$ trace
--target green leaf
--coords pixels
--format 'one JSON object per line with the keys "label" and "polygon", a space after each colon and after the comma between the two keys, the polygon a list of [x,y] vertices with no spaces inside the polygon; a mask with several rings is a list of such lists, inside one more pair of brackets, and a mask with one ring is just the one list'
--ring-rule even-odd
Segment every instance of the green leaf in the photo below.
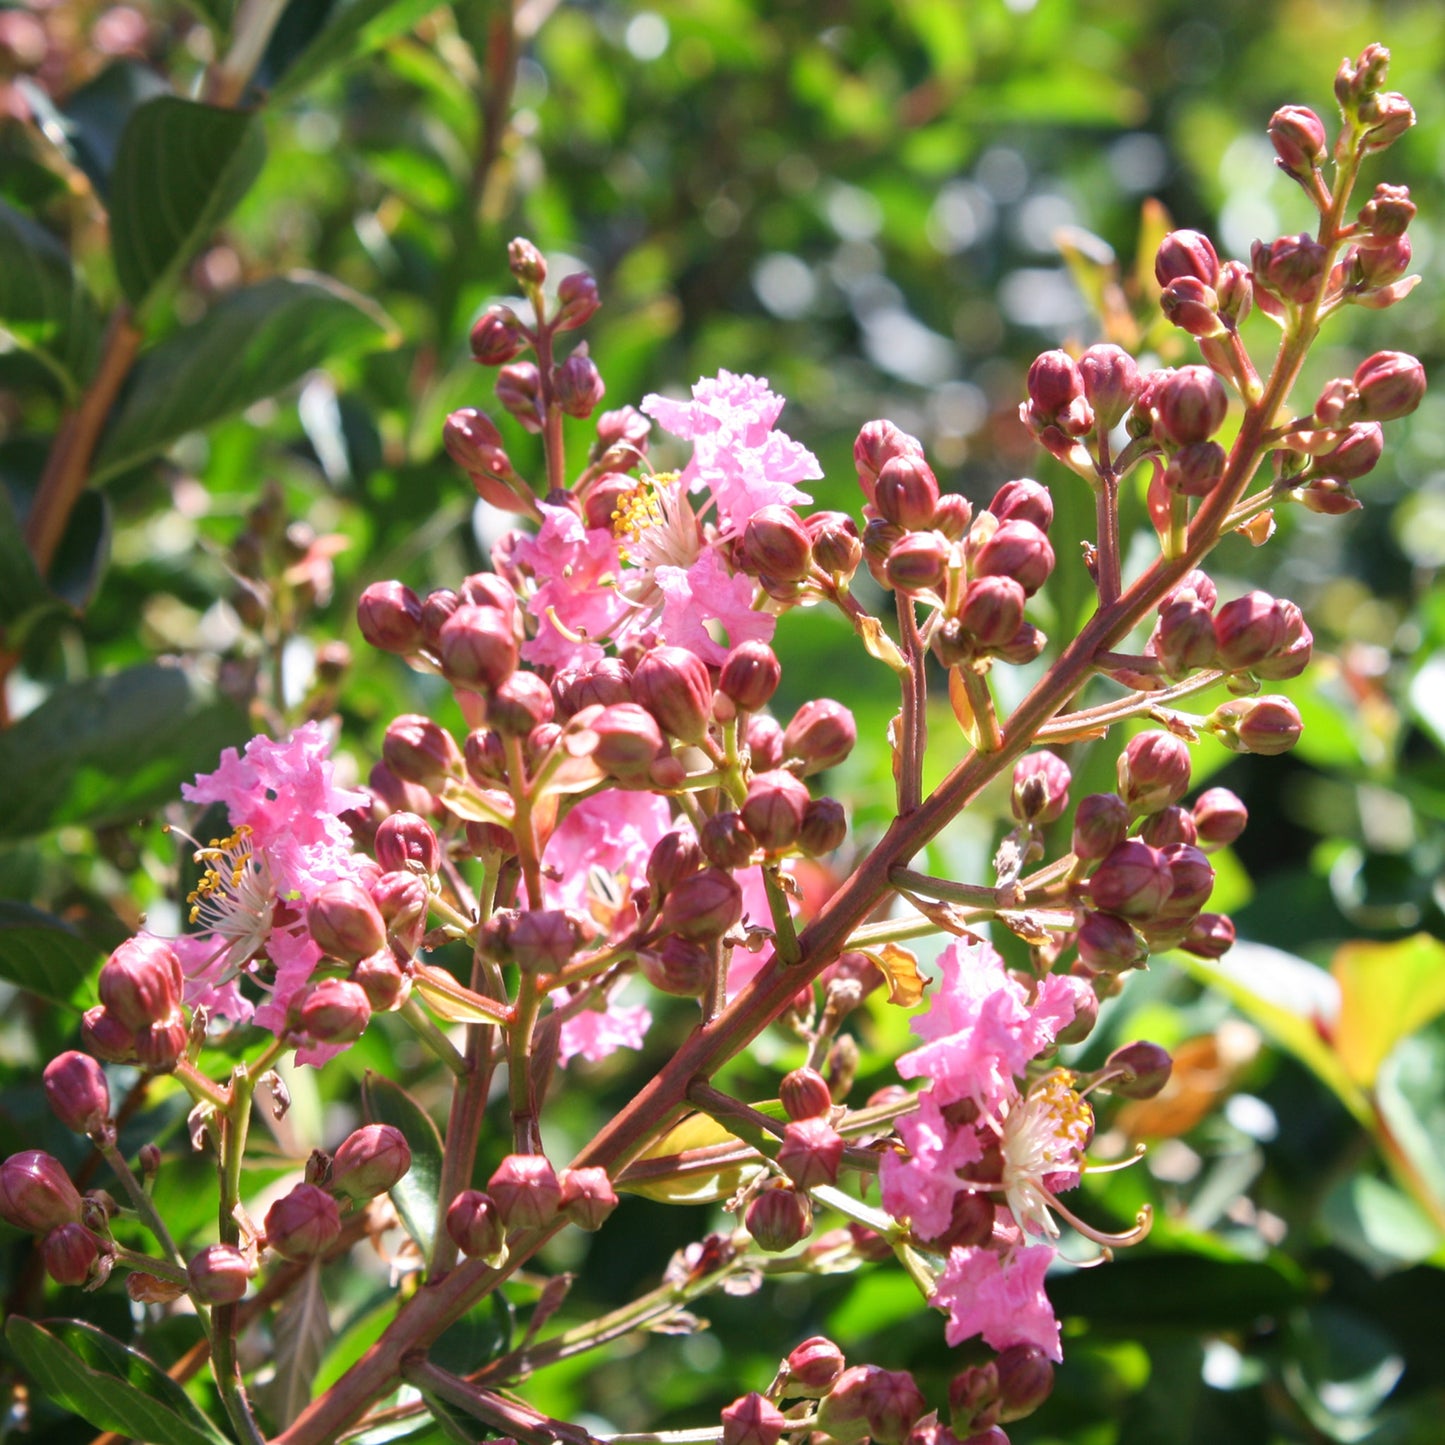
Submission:
{"label": "green leaf", "polygon": [[261,118],[241,111],[223,109],[167,95],[148,101],[132,114],[122,135],[111,181],[111,236],[117,276],[127,297],[138,307],[185,264],[256,179],[266,156]]}
{"label": "green leaf", "polygon": [[62,1005],[71,1003],[88,974],[99,949],[61,920],[23,903],[0,899],[0,978],[25,990]]}
{"label": "green leaf", "polygon": [[89,178],[101,200],[107,200],[118,151],[128,120],[138,108],[158,96],[172,94],[168,83],[153,67],[130,59],[109,65],[85,85],[69,95],[63,111],[53,110],[41,116],[47,136],[58,135],[65,153]]}
{"label": "green leaf", "polygon": [[301,274],[286,278],[276,278],[228,294],[204,319],[175,333],[142,356],[131,377],[102,442],[91,479],[98,484],[150,457],[188,432],[200,429],[283,389],[313,367],[346,352],[395,343],[386,318],[368,301],[325,277]]}
{"label": "green leaf", "polygon": [[225,1445],[226,1440],[175,1382],[146,1357],[87,1324],[72,1320],[52,1321],[45,1327],[18,1315],[6,1322],[6,1338],[39,1393],[82,1417],[94,1427],[158,1445]]}
{"label": "green leaf", "polygon": [[318,1262],[312,1261],[295,1288],[288,1293],[276,1314],[273,1326],[277,1370],[261,1397],[261,1403],[276,1423],[283,1427],[291,1424],[311,1399],[317,1370],[332,1337],[328,1310],[321,1280],[321,1269]]}
{"label": "green leaf", "polygon": [[69,394],[85,382],[94,363],[99,333],[99,316],[91,295],[75,274],[62,244],[43,228],[5,203],[0,201],[0,328],[49,368]]}
{"label": "green leaf", "polygon": [[0,478],[0,624],[8,647],[15,648],[20,644],[24,632],[39,614],[58,604],[37,571],[25,541],[22,526],[9,488]]}
{"label": "green leaf", "polygon": [[1393,1185],[1367,1174],[1354,1174],[1341,1182],[1326,1198],[1321,1215],[1332,1240],[1379,1274],[1427,1260],[1441,1247],[1441,1235],[1418,1205]]}
{"label": "green leaf", "polygon": [[49,587],[60,601],[77,611],[84,610],[90,603],[99,587],[109,555],[112,529],[111,505],[107,496],[88,487],[81,492],[70,515],[48,573]]}
{"label": "green leaf", "polygon": [[393,36],[409,30],[421,18],[437,8],[435,0],[334,0],[328,5],[318,5],[315,0],[292,0],[274,35],[265,60],[265,72],[273,78],[272,101],[291,99],[327,70],[380,45]]}
{"label": "green leaf", "polygon": [[368,1071],[362,1083],[363,1111],[367,1122],[391,1124],[403,1134],[411,1151],[412,1161],[410,1170],[389,1192],[406,1228],[426,1258],[430,1258],[434,1239],[440,1185],[443,1145],[439,1130],[430,1117],[404,1088],[388,1079]]}
{"label": "green leaf", "polygon": [[46,701],[0,736],[0,794],[6,801],[0,813],[0,839],[25,837],[68,823],[96,824],[132,819],[153,805],[176,797],[180,783],[199,771],[214,768],[221,747],[243,740],[249,730],[242,713],[181,667],[149,664],[58,688]]}
{"label": "green leaf", "polygon": [[1339,947],[1330,967],[1341,988],[1341,1009],[1335,1029],[1335,1047],[1345,1067],[1355,1082],[1368,1087],[1374,1082],[1380,1066],[1400,1041],[1445,1011],[1445,943],[1424,933],[1389,943],[1356,941]]}

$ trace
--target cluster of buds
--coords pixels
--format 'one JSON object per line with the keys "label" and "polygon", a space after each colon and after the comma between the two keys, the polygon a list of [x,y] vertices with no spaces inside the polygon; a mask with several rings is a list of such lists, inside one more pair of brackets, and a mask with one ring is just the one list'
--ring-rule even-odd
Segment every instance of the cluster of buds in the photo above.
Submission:
{"label": "cluster of buds", "polygon": [[498,1266],[506,1260],[508,1236],[517,1232],[545,1231],[563,1220],[589,1231],[598,1230],[619,1203],[606,1171],[599,1168],[563,1169],[559,1175],[542,1154],[511,1155],[504,1158],[490,1177],[486,1191],[466,1189],[453,1198],[445,1213],[445,1228],[461,1254]]}
{"label": "cluster of buds", "polygon": [[40,1238],[40,1254],[47,1273],[60,1284],[96,1289],[109,1277],[114,1254],[106,1224],[108,1213],[105,1200],[81,1196],[61,1162],[42,1150],[29,1150],[9,1156],[0,1166],[0,1219]]}
{"label": "cluster of buds", "polygon": [[1159,604],[1157,620],[1146,651],[1160,663],[1167,678],[1182,679],[1202,669],[1215,668],[1227,674],[1236,691],[1252,691],[1260,680],[1278,681],[1298,677],[1310,661],[1314,640],[1297,604],[1256,591],[1219,606],[1215,586],[1209,576],[1197,570],[1188,574]]}
{"label": "cluster of buds", "polygon": [[162,939],[143,933],[122,943],[103,964],[98,981],[99,1004],[86,1011],[82,1021],[82,1035],[87,1051],[105,1062],[133,1063],[153,1073],[173,1070],[186,1051],[189,1030],[182,1006],[183,978],[180,961],[174,949]]}

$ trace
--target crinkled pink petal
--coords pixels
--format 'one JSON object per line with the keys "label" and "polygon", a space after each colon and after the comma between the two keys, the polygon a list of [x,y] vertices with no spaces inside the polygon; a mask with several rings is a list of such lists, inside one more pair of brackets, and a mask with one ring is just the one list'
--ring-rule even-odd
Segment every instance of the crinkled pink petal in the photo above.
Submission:
{"label": "crinkled pink petal", "polygon": [[518,536],[512,548],[512,564],[530,570],[538,585],[526,606],[537,622],[538,634],[523,645],[522,656],[538,666],[578,666],[597,661],[604,653],[599,643],[624,616],[628,607],[613,585],[622,568],[615,540],[604,528],[587,528],[572,509],[541,503],[544,522],[535,537]]}
{"label": "crinkled pink petal", "polygon": [[[720,665],[730,649],[748,640],[770,641],[777,621],[772,615],[754,610],[755,583],[744,575],[730,576],[717,553],[709,549],[689,569],[667,566],[656,568],[655,580],[664,597],[660,634],[669,645],[686,648],[710,664]],[[705,624],[717,623],[726,634],[726,646],[717,642]]]}
{"label": "crinkled pink petal", "polygon": [[880,1166],[883,1206],[896,1217],[907,1218],[925,1238],[941,1235],[951,1223],[953,1200],[964,1186],[956,1171],[981,1159],[983,1153],[976,1128],[953,1129],[944,1118],[937,1101],[930,1092],[921,1095],[917,1112],[899,1121],[898,1130],[909,1150],[909,1155],[885,1154]]}
{"label": "crinkled pink petal", "polygon": [[948,1310],[949,1318],[945,1333],[948,1343],[955,1346],[976,1334],[997,1351],[1016,1345],[1035,1345],[1057,1362],[1062,1358],[1058,1321],[1045,1292],[1042,1280],[1056,1253],[1050,1246],[1040,1244],[1011,1248],[1001,1255],[989,1247],[953,1247],[929,1304]]}
{"label": "crinkled pink petal", "polygon": [[724,369],[714,378],[702,378],[692,388],[692,400],[685,403],[652,393],[643,399],[640,409],[673,435],[690,440],[720,431],[736,436],[741,445],[758,446],[773,425],[785,404],[784,399],[772,393],[765,379],[731,373]]}
{"label": "crinkled pink petal", "polygon": [[589,911],[588,875],[590,867],[600,868],[613,879],[622,898],[643,880],[649,854],[660,838],[677,827],[666,798],[638,790],[608,789],[575,804],[554,833],[545,848],[543,862],[549,875],[543,884],[547,908]]}
{"label": "crinkled pink petal", "polygon": [[[591,1063],[599,1062],[620,1048],[641,1049],[651,1020],[651,1013],[645,1005],[621,1005],[614,997],[604,1010],[586,1010],[562,1023],[559,1034],[559,1061],[564,1066],[578,1056]],[[555,1006],[561,1006],[570,997],[564,988],[551,995]]]}

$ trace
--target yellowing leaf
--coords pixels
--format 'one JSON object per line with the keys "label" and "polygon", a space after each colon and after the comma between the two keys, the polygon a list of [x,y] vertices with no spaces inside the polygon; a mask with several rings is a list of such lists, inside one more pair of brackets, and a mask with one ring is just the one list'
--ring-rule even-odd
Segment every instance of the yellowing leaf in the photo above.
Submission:
{"label": "yellowing leaf", "polygon": [[949,669],[948,680],[948,697],[954,713],[971,747],[977,748],[981,739],[974,711],[961,671],[957,666]]}
{"label": "yellowing leaf", "polygon": [[493,823],[510,828],[513,815],[511,799],[499,790],[480,790],[468,782],[456,779],[447,779],[441,795],[442,803],[456,816],[466,821]]}
{"label": "yellowing leaf", "polygon": [[907,664],[901,652],[884,630],[879,619],[871,616],[855,618],[855,627],[869,655],[883,662],[898,673],[907,672]]}
{"label": "yellowing leaf", "polygon": [[1352,942],[1338,948],[1330,968],[1341,988],[1341,1007],[1334,1040],[1337,1053],[1353,1080],[1365,1086],[1372,1085],[1381,1065],[1398,1042],[1445,1011],[1445,943],[1422,933],[1390,943]]}
{"label": "yellowing leaf", "polygon": [[904,1008],[915,1006],[921,1001],[929,980],[920,972],[916,955],[891,941],[876,950],[865,950],[865,955],[879,967],[889,985],[889,1002]]}
{"label": "yellowing leaf", "polygon": [[458,982],[443,970],[430,965],[418,965],[414,985],[415,990],[433,1014],[446,1022],[493,1024],[503,1021],[507,1011],[507,1005],[482,998]]}
{"label": "yellowing leaf", "polygon": [[765,1168],[746,1144],[706,1113],[694,1113],[681,1120],[645,1151],[614,1181],[618,1189],[669,1204],[694,1204],[727,1200]]}

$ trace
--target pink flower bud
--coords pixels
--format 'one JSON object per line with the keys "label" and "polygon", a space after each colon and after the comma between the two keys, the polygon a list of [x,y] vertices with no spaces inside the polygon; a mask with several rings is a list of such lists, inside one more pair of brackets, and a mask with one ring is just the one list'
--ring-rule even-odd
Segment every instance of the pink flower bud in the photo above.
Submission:
{"label": "pink flower bud", "polygon": [[526,286],[533,287],[541,286],[545,281],[547,273],[546,263],[536,245],[523,236],[510,241],[508,248],[508,265],[513,275]]}
{"label": "pink flower bud", "polygon": [[556,399],[564,414],[578,418],[587,418],[593,412],[605,393],[605,385],[597,367],[588,354],[587,344],[583,342],[554,372],[553,386]]}
{"label": "pink flower bud", "polygon": [[791,1071],[781,1080],[780,1097],[789,1118],[795,1121],[825,1116],[832,1108],[832,1097],[827,1083],[821,1074],[811,1067],[802,1067]]}
{"label": "pink flower bud", "polygon": [[784,758],[802,762],[804,775],[810,775],[834,766],[843,761],[853,749],[857,739],[856,723],[850,711],[840,703],[824,698],[805,702],[794,715],[783,735],[782,743]]}
{"label": "pink flower bud", "polygon": [[813,561],[820,569],[836,581],[849,579],[856,570],[862,558],[862,545],[856,524],[852,518],[841,512],[818,512],[808,516],[804,523],[812,544]]}
{"label": "pink flower bud", "polygon": [[1296,304],[1306,304],[1317,299],[1323,287],[1328,251],[1307,232],[1297,236],[1279,238],[1271,243],[1255,242],[1251,254],[1251,266],[1255,286],[1284,301]]}
{"label": "pink flower bud", "polygon": [[1405,96],[1397,92],[1381,92],[1360,104],[1359,115],[1365,128],[1364,147],[1366,153],[1378,152],[1389,146],[1415,124],[1415,112]]}
{"label": "pink flower bud", "polygon": [[1127,839],[1112,850],[1089,880],[1090,897],[1099,911],[1131,919],[1146,919],[1155,916],[1172,891],[1172,879],[1167,863],[1157,851],[1137,840]]}
{"label": "pink flower bud", "polygon": [[1140,839],[1156,849],[1164,849],[1172,844],[1183,843],[1193,845],[1197,844],[1197,829],[1191,814],[1178,806],[1169,806],[1145,818],[1139,830]]}
{"label": "pink flower bud", "polygon": [[967,584],[958,616],[959,625],[975,638],[980,648],[989,649],[1009,646],[1024,624],[1025,590],[1012,576],[987,576],[975,578]]}
{"label": "pink flower bud", "polygon": [[755,715],[748,718],[745,736],[745,741],[753,771],[764,771],[778,767],[783,759],[784,737],[783,730],[776,720],[766,715]]}
{"label": "pink flower bud", "polygon": [[1060,349],[1040,354],[1030,366],[1027,380],[1028,404],[1033,415],[1041,422],[1052,422],[1084,400],[1084,383],[1078,366],[1068,354]]}
{"label": "pink flower bud", "polygon": [[302,1182],[272,1204],[265,1218],[266,1243],[284,1258],[297,1261],[308,1260],[325,1252],[340,1236],[340,1218],[336,1201],[326,1191],[315,1185]]}
{"label": "pink flower bud", "polygon": [[81,1198],[61,1163],[51,1155],[39,1150],[30,1150],[8,1156],[0,1167],[0,1218],[20,1229],[40,1234],[70,1223],[77,1223],[81,1216]]}
{"label": "pink flower bud", "polygon": [[300,1028],[312,1041],[323,1044],[341,1044],[353,1042],[363,1034],[370,1020],[371,1006],[365,990],[358,984],[346,979],[330,978],[315,984],[306,995],[300,1009]]}
{"label": "pink flower bud", "polygon": [[905,1371],[889,1371],[873,1367],[863,1367],[868,1372],[861,1386],[860,1401],[868,1428],[867,1432],[878,1445],[901,1445],[927,1408],[926,1402],[911,1374]]}
{"label": "pink flower bud", "polygon": [[960,1371],[950,1382],[948,1396],[952,1426],[956,1432],[973,1432],[981,1428],[988,1428],[996,1418],[1000,1407],[997,1363],[992,1359]]}
{"label": "pink flower bud", "polygon": [[1287,698],[1278,696],[1261,696],[1253,698],[1242,698],[1222,705],[1211,714],[1207,726],[1230,751],[1269,756],[1276,755],[1292,749],[1304,729],[1297,707]]}
{"label": "pink flower bud", "polygon": [[715,965],[710,951],[702,945],[674,936],[663,938],[658,947],[640,950],[637,955],[639,968],[646,980],[659,991],[675,997],[696,998],[703,994],[713,977]]}
{"label": "pink flower bud", "polygon": [[1181,447],[1170,460],[1164,476],[1164,484],[1171,492],[1190,497],[1205,497],[1215,489],[1223,478],[1227,458],[1222,447],[1214,441],[1204,441]]}
{"label": "pink flower bud", "polygon": [[608,706],[632,701],[630,669],[617,658],[604,658],[591,666],[573,673],[559,673],[554,686],[560,713],[565,717],[571,717],[586,707],[595,705]]}
{"label": "pink flower bud", "polygon": [[451,680],[470,687],[489,690],[498,686],[510,676],[517,666],[518,656],[516,639],[510,622],[503,613],[495,608],[464,603],[456,609],[443,625],[438,635],[438,650],[443,668]]}
{"label": "pink flower bud", "polygon": [[1021,520],[1012,520],[1001,523],[973,559],[972,572],[975,577],[1005,577],[1017,582],[1027,595],[1032,595],[1047,581],[1055,562],[1053,550],[1046,535],[1032,523]]}
{"label": "pink flower bud", "polygon": [[751,575],[765,577],[780,582],[801,581],[808,577],[812,563],[812,540],[806,527],[792,508],[779,504],[769,504],[758,509],[749,519],[742,535],[739,554],[742,568]]}
{"label": "pink flower bud", "polygon": [[729,874],[716,868],[707,868],[683,880],[668,894],[663,906],[659,927],[662,931],[692,942],[709,942],[725,933],[741,920],[743,903],[740,887]]}
{"label": "pink flower bud", "polygon": [[772,648],[763,642],[754,640],[740,644],[729,652],[722,665],[719,680],[719,691],[742,711],[755,711],[766,705],[775,692],[781,679],[781,666]]}
{"label": "pink flower bud", "polygon": [[776,1405],[757,1392],[751,1392],[735,1400],[721,1412],[722,1424],[722,1445],[776,1445],[788,1424],[783,1414]]}
{"label": "pink flower bud", "polygon": [[902,431],[890,421],[880,420],[866,423],[855,440],[853,453],[860,484],[867,500],[871,505],[875,500],[874,486],[880,471],[889,460],[900,455],[923,457],[923,448],[917,439]]}
{"label": "pink flower bud", "polygon": [[1054,1383],[1054,1366],[1040,1346],[1029,1344],[1014,1344],[1001,1351],[996,1362],[999,1391],[1003,1408],[999,1418],[1006,1422],[1026,1417],[1038,1409],[1051,1394]]}
{"label": "pink flower bud", "polygon": [[1408,236],[1399,236],[1389,241],[1353,251],[1349,283],[1352,290],[1378,291],[1389,287],[1407,274],[1412,260],[1412,245]]}
{"label": "pink flower bud", "polygon": [[495,389],[497,400],[528,432],[539,433],[543,427],[541,377],[537,366],[531,362],[513,362],[501,367],[498,373]]}
{"label": "pink flower bud", "polygon": [[43,1076],[44,1090],[52,1111],[64,1126],[78,1133],[91,1133],[100,1129],[109,1117],[110,1103],[107,1081],[99,1064],[91,1056],[75,1051],[68,1051],[54,1058],[46,1067]]}
{"label": "pink flower bud", "polygon": [[687,743],[698,744],[706,735],[712,713],[713,687],[707,664],[689,649],[671,646],[659,646],[648,651],[638,660],[631,679],[632,698],[650,713],[665,733]]}
{"label": "pink flower bud", "polygon": [[1075,813],[1072,850],[1083,861],[1101,860],[1126,838],[1130,821],[1129,807],[1115,794],[1092,794],[1082,799]]}
{"label": "pink flower bud", "polygon": [[1294,603],[1284,600],[1278,603],[1285,620],[1284,638],[1278,647],[1267,657],[1256,663],[1251,670],[1256,677],[1265,680],[1285,680],[1299,676],[1309,664],[1312,654],[1313,638],[1300,610]]}
{"label": "pink flower bud", "polygon": [[1326,133],[1323,123],[1317,114],[1305,106],[1289,105],[1276,111],[1269,122],[1268,133],[1282,169],[1295,177],[1306,178],[1323,163],[1326,152]]}
{"label": "pink flower bud", "polygon": [[458,1194],[447,1208],[445,1226],[450,1237],[464,1256],[494,1260],[504,1248],[506,1232],[497,1203],[490,1195],[474,1189],[468,1189]]}
{"label": "pink flower bud", "polygon": [[1368,474],[1377,464],[1383,452],[1383,432],[1378,422],[1349,425],[1340,441],[1328,451],[1315,457],[1311,471],[1316,478],[1328,478],[1336,482],[1346,482]]}
{"label": "pink flower bud", "polygon": [[1184,843],[1175,843],[1162,848],[1161,853],[1169,868],[1172,880],[1171,892],[1155,918],[1167,922],[1181,922],[1193,919],[1200,911],[1212,893],[1215,875],[1207,856],[1197,847]]}
{"label": "pink flower bud", "polygon": [[1236,939],[1236,931],[1231,919],[1227,915],[1216,913],[1200,913],[1192,922],[1188,932],[1179,945],[1183,950],[1196,956],[1208,959],[1217,959],[1232,948]]}
{"label": "pink flower bud", "polygon": [[816,1336],[804,1341],[786,1357],[786,1381],[783,1391],[785,1397],[798,1396],[819,1398],[827,1394],[844,1371],[846,1358],[836,1344],[822,1336]]}
{"label": "pink flower bud", "polygon": [[[1098,1022],[1100,1002],[1096,994],[1091,991],[1075,997],[1075,1014],[1071,1021],[1056,1031],[1055,1040],[1059,1045],[1069,1045],[1083,1042],[1089,1037]],[[986,1237],[975,1242],[981,1243],[986,1242]],[[992,1225],[990,1220],[990,1235]]]}
{"label": "pink flower bud", "polygon": [[213,1304],[235,1303],[245,1296],[253,1270],[246,1257],[239,1248],[227,1244],[214,1244],[204,1248],[191,1259],[187,1267],[191,1288],[202,1301]]}
{"label": "pink flower bud", "polygon": [[411,812],[401,811],[392,814],[378,825],[374,843],[375,856],[384,873],[405,872],[429,876],[434,875],[441,865],[442,857],[440,845],[434,830],[425,819]]}
{"label": "pink flower bud", "polygon": [[761,847],[770,851],[786,849],[796,841],[805,812],[811,800],[806,785],[793,775],[779,770],[756,775],[750,782],[746,799],[740,811],[745,826]]}
{"label": "pink flower bud", "polygon": [[1186,366],[1164,375],[1153,396],[1160,430],[1166,439],[1180,446],[1206,441],[1223,424],[1228,406],[1228,399],[1222,382],[1208,367]]}
{"label": "pink flower bud", "polygon": [[1233,843],[1244,831],[1249,817],[1244,804],[1233,792],[1221,787],[1207,789],[1195,802],[1192,809],[1201,847],[1209,848],[1223,847]]}
{"label": "pink flower bud", "polygon": [[1166,235],[1156,255],[1155,274],[1161,288],[1180,278],[1191,277],[1213,288],[1219,276],[1219,263],[1217,253],[1211,241],[1199,231],[1181,228]]}
{"label": "pink flower bud", "polygon": [[339,880],[322,885],[307,910],[307,926],[312,938],[326,954],[352,964],[379,949],[386,941],[386,926],[378,909],[366,889],[351,880]]}
{"label": "pink flower bud", "polygon": [[1113,1051],[1106,1061],[1105,1070],[1117,1070],[1119,1076],[1109,1079],[1105,1086],[1110,1092],[1129,1099],[1146,1099],[1154,1097],[1163,1089],[1172,1072],[1172,1058],[1162,1047],[1146,1041],[1137,1041]]}
{"label": "pink flower bud", "polygon": [[1154,813],[1178,801],[1188,789],[1191,766],[1189,747],[1181,739],[1161,730],[1149,730],[1131,738],[1117,761],[1119,793],[1135,814]]}
{"label": "pink flower bud", "polygon": [[941,591],[947,574],[948,546],[940,534],[930,531],[908,533],[894,544],[885,562],[884,575],[888,586],[905,593]]}
{"label": "pink flower bud", "polygon": [[543,1229],[555,1219],[561,1204],[561,1187],[549,1161],[541,1154],[513,1154],[505,1157],[489,1180],[488,1190],[508,1229]]}
{"label": "pink flower bud", "polygon": [[823,1117],[808,1117],[789,1123],[785,1128],[783,1138],[777,1153],[777,1163],[800,1189],[836,1184],[844,1149],[844,1140]]}
{"label": "pink flower bud", "polygon": [[1150,651],[1158,657],[1168,676],[1182,678],[1198,669],[1215,665],[1217,651],[1213,617],[1208,607],[1191,594],[1185,594],[1162,605],[1150,644]]}
{"label": "pink flower bud", "polygon": [[972,507],[967,499],[956,493],[948,493],[941,496],[932,518],[932,530],[948,541],[961,540],[969,528],[973,515]]}
{"label": "pink flower bud", "polygon": [[1196,338],[1213,338],[1225,335],[1227,330],[1220,317],[1218,296],[1212,287],[1194,277],[1183,277],[1170,282],[1161,292],[1160,303],[1164,316],[1173,324]]}
{"label": "pink flower bud", "polygon": [[577,1169],[564,1169],[559,1177],[562,1212],[570,1222],[587,1231],[596,1231],[616,1208],[619,1202],[606,1170],[599,1167],[585,1167]]}
{"label": "pink flower bud", "polygon": [[745,1227],[761,1251],[773,1253],[784,1252],[800,1242],[812,1231],[812,1209],[806,1197],[790,1187],[767,1187],[752,1200],[746,1211]]}
{"label": "pink flower bud", "polygon": [[102,967],[98,981],[98,993],[102,1004],[126,1029],[139,1030],[153,1023],[170,1021],[181,1003],[182,975],[179,960],[173,948],[163,939],[147,934],[140,934],[120,944]]}
{"label": "pink flower bud", "polygon": [[487,705],[488,724],[502,736],[526,737],[539,727],[552,721],[555,715],[555,706],[550,686],[534,673],[517,670],[493,691]]}
{"label": "pink flower bud", "polygon": [[470,345],[473,357],[481,365],[500,366],[513,360],[522,350],[526,342],[525,330],[520,320],[510,308],[500,305],[493,305],[473,325],[470,335]]}
{"label": "pink flower bud", "polygon": [[873,502],[882,517],[908,530],[930,528],[940,495],[936,477],[921,454],[903,453],[890,458],[879,470],[876,481]]}
{"label": "pink flower bud", "polygon": [[410,1169],[412,1160],[409,1147],[400,1130],[388,1124],[367,1124],[353,1131],[333,1153],[330,1183],[332,1191],[354,1199],[367,1199],[389,1191]]}
{"label": "pink flower bud", "polygon": [[[411,983],[409,970],[390,948],[384,948],[356,963],[348,977],[350,981],[362,989],[373,1013],[392,1011],[401,1007],[409,995]],[[420,883],[413,876],[408,879],[413,884]]]}
{"label": "pink flower bud", "polygon": [[660,730],[650,713],[635,703],[619,703],[604,708],[588,725],[598,738],[593,760],[607,772],[624,781],[645,779],[651,762],[668,751]]}
{"label": "pink flower bud", "polygon": [[834,798],[825,797],[810,801],[804,812],[797,843],[801,851],[811,857],[820,857],[833,852],[842,846],[847,837],[848,827],[847,818],[842,804]]}
{"label": "pink flower bud", "polygon": [[646,867],[646,877],[655,899],[659,899],[685,878],[696,872],[701,865],[701,850],[696,840],[678,831],[673,831],[663,836],[652,849]]}
{"label": "pink flower bud", "polygon": [[706,821],[700,835],[701,848],[708,861],[725,871],[748,866],[758,843],[748,831],[739,813],[727,812],[714,815]]}
{"label": "pink flower bud", "polygon": [[432,793],[440,793],[448,778],[459,778],[463,772],[461,752],[451,734],[429,718],[421,715],[401,715],[388,725],[382,744],[383,760],[388,768],[403,781],[418,784]]}
{"label": "pink flower bud", "polygon": [[96,1005],[82,1015],[81,1040],[87,1052],[105,1062],[133,1062],[136,1056],[135,1032],[128,1028],[102,1005]]}
{"label": "pink flower bud", "polygon": [[1215,287],[1221,317],[1230,325],[1237,327],[1251,311],[1253,300],[1253,283],[1250,269],[1240,261],[1230,261],[1221,266],[1220,277]]}
{"label": "pink flower bud", "polygon": [[358,602],[357,615],[361,632],[368,643],[382,651],[404,655],[416,651],[422,643],[421,619],[422,604],[414,592],[396,580],[372,583],[363,592]]}
{"label": "pink flower bud", "polygon": [[[1118,346],[1105,343],[1090,347],[1083,352],[1077,364],[1083,382],[1084,396],[1094,410],[1100,427],[1106,431],[1112,430],[1129,410],[1138,397],[1142,382],[1137,364],[1131,355]],[[992,504],[989,508],[1003,519]],[[1048,526],[1031,517],[1039,526]]]}
{"label": "pink flower bud", "polygon": [[1229,671],[1249,670],[1287,644],[1290,619],[1283,605],[1265,592],[1254,591],[1221,607],[1214,621],[1219,665]]}
{"label": "pink flower bud", "polygon": [[1377,240],[1385,241],[1403,236],[1417,212],[1417,207],[1410,199],[1408,187],[1379,183],[1370,199],[1356,215],[1359,226]]}
{"label": "pink flower bud", "polygon": [[561,971],[579,949],[582,940],[580,928],[575,918],[567,912],[559,910],[530,910],[519,915],[510,930],[508,941],[510,957],[525,974],[553,975]]}
{"label": "pink flower bud", "polygon": [[1014,767],[1011,803],[1015,818],[1022,822],[1046,824],[1056,821],[1067,808],[1071,775],[1067,765],[1054,752],[1040,751],[1020,758]]}
{"label": "pink flower bud", "polygon": [[183,1019],[177,1014],[171,1021],[153,1024],[135,1033],[135,1060],[142,1069],[151,1073],[166,1073],[174,1069],[185,1051],[188,1040],[188,1031]]}
{"label": "pink flower bud", "polygon": [[597,283],[594,277],[585,271],[567,275],[558,283],[557,292],[558,310],[553,319],[554,330],[560,332],[576,329],[583,325],[594,315],[601,305]]}
{"label": "pink flower bud", "polygon": [[1148,947],[1125,920],[1108,913],[1089,913],[1084,919],[1078,931],[1076,940],[1080,959],[1091,972],[1111,974],[1142,966],[1148,959]]}
{"label": "pink flower bud", "polygon": [[1405,416],[1416,410],[1425,393],[1426,381],[1424,370],[1418,359],[1406,353],[1379,352],[1359,364],[1353,378],[1363,410],[1363,420],[1384,421]]}
{"label": "pink flower bud", "polygon": [[80,1222],[67,1222],[49,1231],[41,1241],[41,1256],[46,1272],[59,1284],[78,1287],[89,1284],[101,1258],[101,1246],[95,1235]]}

